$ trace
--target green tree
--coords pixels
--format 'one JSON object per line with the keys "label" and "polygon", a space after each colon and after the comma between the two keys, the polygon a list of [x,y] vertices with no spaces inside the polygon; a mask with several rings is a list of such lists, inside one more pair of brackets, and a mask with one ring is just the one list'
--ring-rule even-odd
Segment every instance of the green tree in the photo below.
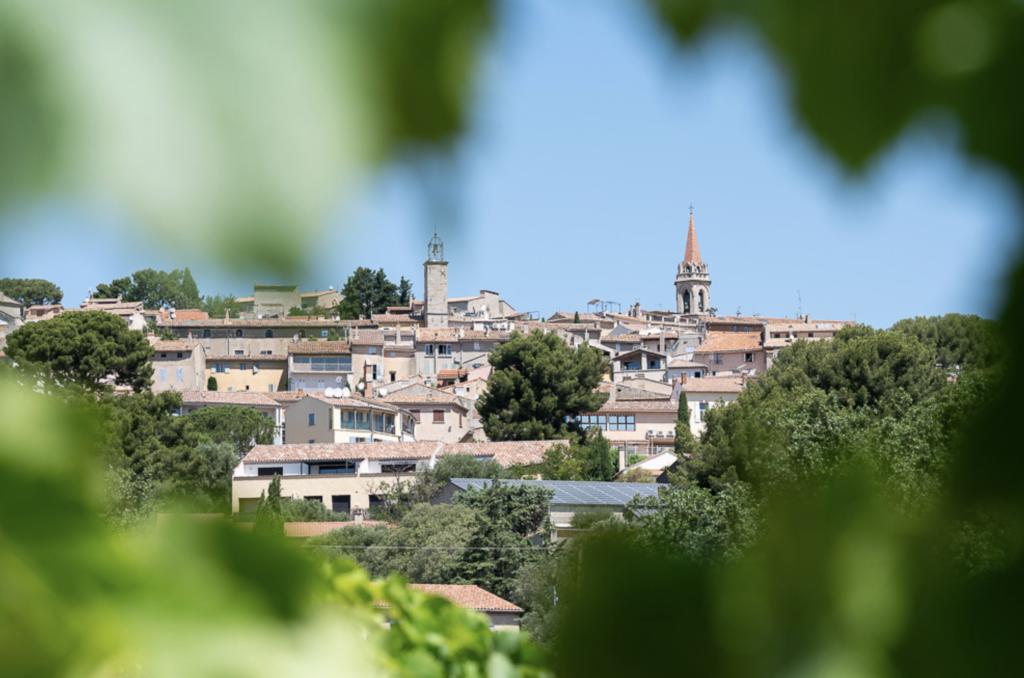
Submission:
{"label": "green tree", "polygon": [[229,512],[231,504],[231,483],[232,473],[237,464],[237,456],[231,444],[206,441],[193,445],[181,444],[147,455],[144,461],[146,472],[151,473],[156,486],[156,493],[161,504],[180,507],[199,512]]}
{"label": "green tree", "polygon": [[200,308],[203,302],[190,271],[187,267],[183,270],[176,269],[170,272],[151,269],[143,269],[135,272],[128,278],[117,279],[108,284],[100,284],[96,286],[96,296],[102,298],[114,298],[120,296],[124,302],[143,302],[145,309],[178,308]]}
{"label": "green tree", "polygon": [[23,370],[42,375],[59,383],[72,382],[92,391],[112,390],[112,385],[131,387],[136,393],[148,389],[152,383],[153,367],[149,360],[154,352],[142,332],[129,329],[125,321],[114,315],[100,311],[65,313],[51,319],[26,324],[11,334],[5,352]]}
{"label": "green tree", "polygon": [[599,429],[595,429],[590,434],[584,447],[586,456],[584,471],[587,480],[600,481],[611,481],[617,470],[617,455]]}
{"label": "green tree", "polygon": [[987,369],[1000,363],[1003,353],[995,322],[983,319],[975,315],[948,314],[943,316],[923,317],[901,320],[891,327],[891,332],[911,334],[931,351],[935,363],[951,370],[954,366],[964,369]]}
{"label": "green tree", "polygon": [[389,281],[383,269],[376,271],[360,266],[350,276],[341,290],[344,299],[338,306],[339,317],[347,319],[369,318],[372,313],[383,313],[387,307],[400,305],[399,287]]}
{"label": "green tree", "polygon": [[409,306],[412,300],[412,282],[408,280],[403,276],[400,280],[398,288],[398,306]]}
{"label": "green tree", "polygon": [[458,575],[465,582],[477,585],[502,597],[511,595],[518,570],[537,555],[532,549],[535,545],[530,538],[536,535],[542,546],[547,543],[548,510],[555,491],[542,487],[493,481],[487,488],[471,490],[456,495],[454,503],[475,510],[473,533],[466,545],[472,549],[464,552],[459,564]]}
{"label": "green tree", "polygon": [[188,267],[185,268],[182,274],[181,293],[181,299],[179,300],[183,305],[177,308],[199,309],[202,305],[202,299],[200,295],[198,287]]}
{"label": "green tree", "polygon": [[315,317],[317,316],[330,317],[334,314],[332,310],[317,306],[312,307],[292,307],[287,314],[288,317]]}
{"label": "green tree", "polygon": [[103,298],[110,299],[127,296],[132,288],[132,281],[130,276],[123,278],[114,280],[108,284],[98,284],[93,296],[97,298]]}
{"label": "green tree", "polygon": [[276,426],[272,419],[255,410],[231,406],[217,406],[204,408],[194,411],[185,416],[186,421],[202,438],[218,443],[230,443],[239,459],[256,445],[273,444]]}
{"label": "green tree", "polygon": [[418,504],[402,516],[396,527],[390,529],[380,544],[381,549],[366,551],[359,556],[359,562],[374,576],[382,577],[397,573],[414,583],[451,583],[457,580],[463,551],[458,550],[468,544],[477,522],[474,511],[464,506],[443,504],[438,505]]}
{"label": "green tree", "polygon": [[574,316],[573,323],[576,324],[580,323],[580,317],[578,311],[576,311],[575,313],[574,311]]}
{"label": "green tree", "polygon": [[681,392],[679,396],[679,402],[677,416],[675,423],[674,442],[674,452],[681,459],[692,453],[695,444],[695,440],[690,425],[690,419],[691,415],[687,398],[685,392]]}
{"label": "green tree", "polygon": [[217,294],[203,297],[199,308],[206,311],[211,318],[220,319],[225,317],[234,318],[238,318],[240,314],[243,304],[236,301],[235,295],[231,294]]}
{"label": "green tree", "polygon": [[63,297],[63,293],[59,287],[50,281],[39,279],[2,278],[0,282],[0,292],[20,302],[25,306],[59,304]]}
{"label": "green tree", "polygon": [[285,497],[282,501],[282,522],[330,522],[351,520],[349,515],[342,513],[336,513],[331,510],[321,501],[314,499],[302,499],[298,500]]}
{"label": "green tree", "polygon": [[544,333],[538,330],[524,336],[514,332],[510,341],[494,349],[488,358],[495,371],[489,380],[487,391],[479,398],[477,407],[487,436],[492,440],[533,440],[578,437],[582,431],[575,419],[579,414],[596,411],[609,397],[595,390],[602,376],[608,369],[607,359],[596,349],[586,346],[572,349],[555,333]]}
{"label": "green tree", "polygon": [[218,391],[218,385],[217,381],[215,377],[211,375],[208,379],[207,386],[207,391]]}
{"label": "green tree", "polygon": [[258,503],[253,530],[255,534],[260,534],[272,537],[284,537],[284,523],[281,493],[281,477],[275,473],[266,493],[261,493],[261,497]]}
{"label": "green tree", "polygon": [[586,463],[582,449],[573,441],[569,444],[557,444],[544,451],[541,463],[537,466],[536,470],[543,479],[548,480],[579,481],[584,479]]}

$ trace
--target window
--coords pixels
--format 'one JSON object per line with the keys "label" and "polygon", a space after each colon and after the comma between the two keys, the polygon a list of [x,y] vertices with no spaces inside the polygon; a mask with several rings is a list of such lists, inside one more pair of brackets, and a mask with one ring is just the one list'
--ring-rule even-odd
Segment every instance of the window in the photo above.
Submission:
{"label": "window", "polygon": [[166,358],[167,356],[167,354],[165,353],[161,353],[160,356],[162,358]]}
{"label": "window", "polygon": [[384,420],[384,414],[374,414],[373,418],[374,430],[381,432],[385,431]]}
{"label": "window", "polygon": [[395,358],[396,356],[396,352],[394,351],[390,351],[390,356],[391,358]]}
{"label": "window", "polygon": [[589,415],[582,415],[577,418],[577,422],[584,428],[596,427],[602,430],[607,430],[608,422],[608,417],[605,415],[598,415],[593,414]]}
{"label": "window", "polygon": [[318,472],[321,475],[336,475],[353,474],[356,472],[357,462],[353,461],[345,461],[337,463],[319,465]]}
{"label": "window", "polygon": [[480,343],[478,342],[474,342],[473,347],[474,351],[479,351],[480,349]]}
{"label": "window", "polygon": [[635,431],[635,415],[612,415],[608,417],[607,431]]}
{"label": "window", "polygon": [[203,330],[202,338],[211,338],[211,330]]}
{"label": "window", "polygon": [[179,382],[183,382],[183,368],[178,368],[176,371],[176,380]]}
{"label": "window", "polygon": [[315,423],[315,413],[310,413],[308,416],[308,425],[312,427]]}
{"label": "window", "polygon": [[275,385],[273,384],[269,384],[268,387],[268,391],[270,392],[274,392],[275,390]]}
{"label": "window", "polygon": [[235,337],[238,338],[242,338],[243,336],[243,331],[240,329],[239,329],[235,331]]}
{"label": "window", "polygon": [[369,495],[369,507],[371,510],[375,508],[381,508],[384,504],[384,500],[382,496],[376,495]]}
{"label": "window", "polygon": [[704,402],[700,402],[699,407],[697,421],[699,422],[703,422],[708,408],[708,403]]}
{"label": "window", "polygon": [[351,495],[334,495],[332,498],[332,510],[336,513],[349,513],[351,510]]}
{"label": "window", "polygon": [[235,390],[233,386],[229,386],[227,390],[229,392],[234,392],[234,390]]}
{"label": "window", "polygon": [[445,419],[445,412],[442,410],[433,410],[433,423],[444,423]]}
{"label": "window", "polygon": [[245,355],[245,354],[244,350],[235,350],[234,353],[234,355],[238,356]]}
{"label": "window", "polygon": [[313,439],[308,440],[309,444],[315,444],[315,440]]}
{"label": "window", "polygon": [[438,345],[437,348],[438,355],[443,356],[451,356],[452,352],[451,345]]}
{"label": "window", "polygon": [[661,361],[658,359],[648,359],[648,369],[661,369]]}
{"label": "window", "polygon": [[257,476],[264,476],[283,475],[283,467],[259,467],[257,470]]}
{"label": "window", "polygon": [[329,335],[329,330],[321,330],[321,335],[320,333],[321,338],[327,338]]}
{"label": "window", "polygon": [[814,333],[808,333],[808,338],[812,338],[814,337]]}
{"label": "window", "polygon": [[178,354],[177,352],[177,358],[179,358],[179,359],[184,357],[183,353],[179,352]]}
{"label": "window", "polygon": [[705,294],[702,289],[698,294],[698,311],[702,313],[705,311]]}
{"label": "window", "polygon": [[376,347],[372,346],[370,346],[369,349],[369,354],[371,355],[375,355],[377,354],[377,350]]}
{"label": "window", "polygon": [[628,371],[636,371],[641,369],[641,365],[640,361],[624,361],[622,364],[622,369]]}
{"label": "window", "polygon": [[744,361],[748,363],[750,363],[754,361],[754,357],[753,353],[745,353],[744,356]]}
{"label": "window", "polygon": [[371,365],[371,380],[375,381],[379,379],[381,370],[379,365]]}
{"label": "window", "polygon": [[738,330],[738,328],[735,324],[733,327],[733,332],[737,332]]}
{"label": "window", "polygon": [[390,380],[391,382],[395,382],[396,380],[396,373],[395,371],[391,371],[389,375],[390,376]]}
{"label": "window", "polygon": [[273,330],[269,329],[267,330],[264,332],[265,338],[273,338],[274,334]]}
{"label": "window", "polygon": [[723,363],[723,359],[722,355],[718,354],[714,354],[712,360],[713,364],[719,365]]}
{"label": "window", "polygon": [[255,513],[258,507],[259,499],[257,498],[242,498],[239,500],[240,506],[240,513]]}
{"label": "window", "polygon": [[424,351],[425,355],[430,356],[432,356],[434,352],[434,348],[433,345],[427,344],[424,347]]}
{"label": "window", "polygon": [[416,468],[415,462],[390,462],[381,464],[381,473],[410,473],[415,472]]}
{"label": "window", "polygon": [[410,410],[410,415],[411,413],[413,420],[417,423],[421,422],[420,421],[420,410]]}
{"label": "window", "polygon": [[260,369],[258,364],[257,363],[253,363],[252,370],[254,374],[259,373]]}
{"label": "window", "polygon": [[160,369],[160,381],[162,382],[166,382],[166,369]]}
{"label": "window", "polygon": [[240,363],[239,368],[241,370],[246,370],[247,368],[247,367],[246,363]]}

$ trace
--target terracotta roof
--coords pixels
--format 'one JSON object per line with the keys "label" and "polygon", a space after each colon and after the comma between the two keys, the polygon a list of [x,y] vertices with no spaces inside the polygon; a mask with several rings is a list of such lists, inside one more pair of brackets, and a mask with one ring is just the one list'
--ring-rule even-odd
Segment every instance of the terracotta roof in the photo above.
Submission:
{"label": "terracotta roof", "polygon": [[647,412],[667,412],[676,413],[678,410],[678,402],[667,400],[621,401],[613,402],[609,401],[603,404],[596,412],[599,413],[624,413]]}
{"label": "terracotta roof", "polygon": [[713,331],[708,333],[704,343],[695,349],[695,354],[701,354],[746,351],[755,351],[762,348],[761,332],[717,332]]}
{"label": "terracotta roof", "polygon": [[255,299],[254,295],[249,297],[243,297],[237,298],[236,297],[235,302],[240,303],[253,303]]}
{"label": "terracotta roof", "polygon": [[207,328],[215,327],[232,328],[259,327],[276,327],[301,329],[311,327],[321,328],[338,327],[372,327],[376,324],[370,321],[309,318],[305,316],[294,316],[285,318],[241,319],[224,319],[192,320],[177,318],[173,320],[157,321],[159,326],[181,327],[186,328],[194,327]]}
{"label": "terracotta roof", "polygon": [[467,302],[472,300],[485,298],[482,295],[477,295],[473,296],[462,297],[452,298],[448,298],[447,301],[449,303]]}
{"label": "terracotta roof", "polygon": [[[26,311],[45,311],[62,308],[64,307],[60,304],[52,304],[48,305],[34,305],[27,308]],[[20,303],[15,300],[10,300],[15,303]]]}
{"label": "terracotta roof", "polygon": [[331,531],[348,527],[355,527],[370,528],[378,526],[395,527],[390,522],[377,520],[363,520],[361,526],[352,521],[312,522],[288,522],[284,524],[285,537],[294,538],[305,538],[323,535]]}
{"label": "terracotta roof", "polygon": [[376,442],[372,443],[358,443],[261,445],[253,447],[242,460],[244,464],[319,461],[372,459],[377,460],[406,460],[429,459],[440,449],[441,444],[436,442]]}
{"label": "terracotta roof", "polygon": [[334,290],[328,290],[326,291],[322,291],[302,293],[301,292],[299,296],[302,298],[307,298],[318,297],[327,295],[340,294],[340,293]]}
{"label": "terracotta roof", "polygon": [[240,361],[245,362],[287,361],[287,356],[283,354],[265,354],[263,355],[207,355],[206,360],[210,362]]}
{"label": "terracotta roof", "polygon": [[328,397],[322,392],[307,392],[305,396],[319,400],[333,406],[347,408],[374,408],[390,412],[399,412],[399,408],[390,405],[379,399],[369,399],[354,393],[347,397]]}
{"label": "terracotta roof", "polygon": [[373,321],[380,324],[387,323],[418,324],[422,321],[408,314],[375,313],[371,316]]}
{"label": "terracotta roof", "polygon": [[[669,395],[632,387],[624,384],[614,384],[617,388],[616,399],[624,401],[655,400],[669,400]],[[612,389],[612,382],[602,382],[595,390],[602,393],[610,394]]]}
{"label": "terracotta roof", "polygon": [[153,344],[154,352],[181,352],[193,350],[200,342],[195,340],[176,340],[168,341],[158,340]]}
{"label": "terracotta roof", "polygon": [[380,345],[384,343],[385,337],[382,331],[374,330],[368,330],[363,329],[353,332],[350,336],[350,343],[353,345]]}
{"label": "terracotta roof", "polygon": [[787,334],[791,330],[795,333],[803,332],[830,331],[837,331],[848,325],[856,325],[851,321],[813,320],[807,323],[801,320],[793,320],[786,322],[772,322],[768,324],[768,332],[786,332]]}
{"label": "terracotta roof", "polygon": [[689,393],[740,393],[744,387],[740,376],[720,376],[716,377],[705,377],[693,379],[688,379],[682,386],[683,390]]}
{"label": "terracotta roof", "polygon": [[[523,612],[523,609],[496,595],[474,585],[407,584],[409,588],[418,590],[445,598],[462,608],[488,612]],[[377,603],[381,607],[387,607],[386,603]]]}
{"label": "terracotta roof", "polygon": [[[205,311],[198,309],[174,309],[175,319],[190,320],[204,320],[209,319],[209,314]],[[161,309],[157,311],[157,318],[161,320],[170,320],[171,309]]]}
{"label": "terracotta roof", "polygon": [[182,391],[183,404],[188,405],[202,404],[207,405],[234,405],[278,407],[280,403],[269,397],[267,393],[248,391],[225,392],[221,391]]}
{"label": "terracotta roof", "polygon": [[399,313],[403,313],[407,315],[411,312],[412,306],[386,306],[386,312],[389,313],[395,312]]}
{"label": "terracotta roof", "polygon": [[510,336],[509,332],[493,330],[489,332],[462,328],[419,328],[416,332],[416,342],[449,341],[453,342],[463,340],[478,341],[482,340],[491,341],[508,340]]}
{"label": "terracotta roof", "polygon": [[542,441],[513,441],[446,444],[438,456],[465,454],[476,457],[490,457],[505,467],[517,464],[529,465],[540,463],[545,452],[558,444],[569,445],[568,440],[544,440]]}
{"label": "terracotta roof", "polygon": [[293,354],[337,354],[342,353],[346,354],[350,353],[350,347],[348,342],[344,341],[301,341],[292,343],[288,345],[288,353]]}
{"label": "terracotta roof", "polygon": [[683,263],[701,263],[701,259],[694,221],[693,214],[691,211],[690,216],[685,254]]}
{"label": "terracotta roof", "polygon": [[437,373],[437,379],[456,379],[467,375],[467,370],[463,369],[448,369],[444,370],[439,370]]}
{"label": "terracotta roof", "polygon": [[462,409],[469,410],[459,402],[459,397],[440,391],[439,391],[435,394],[425,394],[407,395],[401,394],[385,396],[382,400],[390,404],[403,405],[454,405]]}
{"label": "terracotta roof", "polygon": [[266,395],[278,402],[297,402],[309,394],[304,391],[275,391],[273,392],[267,392]]}
{"label": "terracotta roof", "polygon": [[143,302],[94,303],[95,301],[91,303],[87,301],[81,303],[80,310],[94,310],[113,311],[117,310],[130,311],[143,311]]}

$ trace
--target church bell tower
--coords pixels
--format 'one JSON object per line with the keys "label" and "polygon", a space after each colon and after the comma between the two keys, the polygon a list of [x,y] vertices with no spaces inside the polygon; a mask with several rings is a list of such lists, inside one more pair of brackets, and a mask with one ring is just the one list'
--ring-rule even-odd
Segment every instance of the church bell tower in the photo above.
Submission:
{"label": "church bell tower", "polygon": [[680,315],[693,316],[703,316],[708,314],[710,310],[710,289],[711,282],[708,272],[707,264],[702,262],[695,229],[693,213],[691,209],[684,261],[678,264],[677,273],[675,282],[677,305],[677,311]]}
{"label": "church bell tower", "polygon": [[424,265],[424,317],[426,328],[446,328],[448,324],[447,281],[447,264],[444,254],[444,244],[435,232],[434,237],[428,242],[428,258]]}

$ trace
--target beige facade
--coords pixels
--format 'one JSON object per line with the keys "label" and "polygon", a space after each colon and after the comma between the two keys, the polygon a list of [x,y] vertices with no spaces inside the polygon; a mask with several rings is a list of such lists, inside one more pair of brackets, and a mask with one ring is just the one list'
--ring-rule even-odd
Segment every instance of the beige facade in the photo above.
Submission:
{"label": "beige facade", "polygon": [[154,354],[151,360],[154,370],[152,392],[157,393],[169,391],[203,391],[207,388],[205,350],[199,341],[153,341]]}
{"label": "beige facade", "polygon": [[[309,475],[284,473],[281,480],[282,496],[300,499],[310,499],[322,501],[328,509],[351,514],[354,509],[368,510],[378,506],[380,495],[385,493],[389,486],[394,486],[399,482],[415,479],[415,473],[365,473],[349,475],[317,474],[318,466],[314,465]],[[235,475],[232,485],[232,510],[237,513],[255,513],[260,496],[268,490],[272,476]]]}
{"label": "beige facade", "polygon": [[288,345],[288,389],[293,391],[322,392],[329,388],[337,388],[354,387],[352,354],[349,344],[344,341],[301,341]]}
{"label": "beige facade", "polygon": [[419,441],[435,441],[447,443],[461,442],[470,428],[471,422],[469,409],[457,396],[436,389],[420,386],[411,386],[384,397],[382,401],[406,410],[412,417],[415,423],[415,439]]}
{"label": "beige facade", "polygon": [[302,339],[327,340],[332,331],[341,339],[346,339],[352,328],[360,326],[359,321],[344,321],[312,318],[294,317],[276,319],[219,319],[199,320],[177,319],[156,322],[158,327],[170,329],[179,339],[194,338],[202,342],[208,355],[235,355],[238,350],[247,356],[266,354],[286,355],[290,343]]}
{"label": "beige facade", "polygon": [[580,423],[588,428],[596,426],[614,448],[635,454],[651,455],[674,448],[674,435],[675,421],[678,414],[678,402],[666,398],[657,400],[615,401],[610,400],[595,412],[580,417]]}
{"label": "beige facade", "polygon": [[417,331],[415,340],[417,373],[425,375],[435,375],[443,370],[464,369],[477,369],[489,365],[489,353],[498,345],[509,340],[510,333],[487,330],[469,330],[462,328],[422,328]]}
{"label": "beige facade", "polygon": [[230,392],[271,392],[287,390],[288,386],[287,375],[287,358],[283,355],[259,355],[255,356],[237,355],[206,355],[206,380],[213,376],[217,381],[217,391]]}
{"label": "beige facade", "polygon": [[316,308],[331,309],[338,305],[344,298],[340,293],[332,288],[326,291],[316,291],[309,293],[302,293],[299,295],[301,299],[301,308],[306,309]]}
{"label": "beige facade", "polygon": [[372,400],[360,397],[354,394],[349,397],[332,398],[322,394],[309,394],[285,412],[285,442],[291,444],[327,444],[373,442],[414,442],[414,424],[412,415],[401,409],[378,400]]}
{"label": "beige facade", "polygon": [[683,389],[685,393],[690,413],[690,430],[695,435],[699,435],[707,428],[704,420],[707,413],[710,409],[736,402],[746,383],[745,375],[737,377],[730,376],[722,377],[709,377],[697,379],[688,379],[683,382]]}

